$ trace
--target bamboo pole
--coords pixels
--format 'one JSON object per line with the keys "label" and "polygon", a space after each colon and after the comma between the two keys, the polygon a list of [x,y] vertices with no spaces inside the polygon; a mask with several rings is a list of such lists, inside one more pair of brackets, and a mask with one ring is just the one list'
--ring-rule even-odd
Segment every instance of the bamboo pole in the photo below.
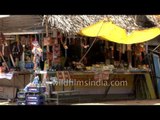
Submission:
{"label": "bamboo pole", "polygon": [[49,36],[48,31],[48,24],[47,20],[48,22],[48,17],[47,17],[45,22],[46,32],[46,37],[48,37]]}

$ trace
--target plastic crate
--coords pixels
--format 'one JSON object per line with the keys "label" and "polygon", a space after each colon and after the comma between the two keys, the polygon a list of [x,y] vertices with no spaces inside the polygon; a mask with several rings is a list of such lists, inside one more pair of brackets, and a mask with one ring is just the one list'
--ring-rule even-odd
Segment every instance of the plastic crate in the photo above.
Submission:
{"label": "plastic crate", "polygon": [[27,90],[27,92],[36,93],[44,93],[46,91],[46,87],[28,87]]}
{"label": "plastic crate", "polygon": [[33,101],[44,102],[45,100],[45,96],[43,95],[26,95],[26,101]]}

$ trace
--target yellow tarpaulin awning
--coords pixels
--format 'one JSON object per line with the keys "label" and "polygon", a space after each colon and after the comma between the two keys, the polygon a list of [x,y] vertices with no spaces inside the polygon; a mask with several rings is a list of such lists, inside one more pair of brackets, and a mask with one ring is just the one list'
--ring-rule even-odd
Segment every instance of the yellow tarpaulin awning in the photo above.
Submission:
{"label": "yellow tarpaulin awning", "polygon": [[136,31],[134,31],[130,34],[128,35],[125,41],[127,41],[127,44],[131,44],[145,42],[150,40],[158,36],[159,34],[160,36],[160,29],[158,28],[148,28],[148,29]]}
{"label": "yellow tarpaulin awning", "polygon": [[82,35],[92,37],[98,37],[102,39],[107,40],[118,43],[125,44],[133,44],[138,43],[145,42],[154,38],[159,35],[160,35],[160,29],[158,28],[149,28],[144,30],[140,30],[134,31],[129,34],[127,34],[126,30],[116,25],[111,22],[100,21],[96,23],[87,27],[82,29],[79,34]]}
{"label": "yellow tarpaulin awning", "polygon": [[[158,28],[149,28],[149,29],[134,31],[129,34],[125,37],[122,38],[124,39],[117,39],[117,40],[113,38],[113,37],[106,34],[107,35],[103,35],[99,38],[105,39],[103,40],[108,40],[114,42],[122,44],[132,44],[145,42],[154,38],[158,36],[159,34],[160,36],[160,29]],[[113,40],[110,40],[111,39]]]}
{"label": "yellow tarpaulin awning", "polygon": [[100,37],[105,35],[105,37],[106,37],[110,40],[117,40],[121,39],[126,36],[126,30],[116,25],[111,22],[100,21],[96,23],[87,27],[82,29],[79,33],[81,35],[92,37]]}

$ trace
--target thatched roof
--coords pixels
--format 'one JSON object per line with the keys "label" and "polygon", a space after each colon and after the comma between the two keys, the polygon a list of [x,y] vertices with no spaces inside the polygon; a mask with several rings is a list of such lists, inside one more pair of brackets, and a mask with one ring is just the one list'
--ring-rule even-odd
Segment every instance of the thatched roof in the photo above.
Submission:
{"label": "thatched roof", "polygon": [[39,15],[11,15],[8,17],[0,18],[0,31],[4,33],[10,33],[25,32],[41,31],[45,28],[42,25],[42,17]]}
{"label": "thatched roof", "polygon": [[43,19],[43,23],[44,25],[46,19],[52,29],[56,29],[62,32],[62,33],[71,34],[77,34],[81,29],[97,22],[104,19],[108,21],[111,21],[117,25],[125,29],[129,32],[135,29],[143,29],[147,27],[152,27],[159,26],[158,23],[158,21],[156,17],[151,15],[44,15]]}
{"label": "thatched roof", "polygon": [[154,24],[158,27],[160,27],[160,15],[146,15],[146,16],[150,21],[154,22]]}

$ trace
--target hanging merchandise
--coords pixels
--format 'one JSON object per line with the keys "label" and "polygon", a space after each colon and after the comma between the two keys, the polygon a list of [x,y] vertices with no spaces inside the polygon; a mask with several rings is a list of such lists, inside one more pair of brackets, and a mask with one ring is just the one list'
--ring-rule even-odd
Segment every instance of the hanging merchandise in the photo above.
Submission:
{"label": "hanging merchandise", "polygon": [[60,64],[61,60],[61,59],[60,55],[61,57],[60,44],[59,44],[63,39],[62,34],[59,32],[57,32],[57,37],[58,38],[54,39],[53,52],[53,63],[56,64]]}
{"label": "hanging merchandise", "polygon": [[[1,58],[2,58],[4,63],[7,67],[8,72],[9,70],[9,65],[8,67],[9,63],[9,57],[11,57],[11,60],[14,65],[14,62],[10,53],[10,49],[7,43],[4,35],[2,34],[4,33],[0,33],[0,50]],[[8,64],[8,65],[7,66],[7,64]]]}
{"label": "hanging merchandise", "polygon": [[19,36],[16,36],[16,42],[13,42],[10,46],[10,50],[12,55],[14,59],[16,58],[20,59],[21,56],[23,51],[23,47],[21,43],[19,41]]}
{"label": "hanging merchandise", "polygon": [[122,54],[124,54],[126,50],[126,45],[124,44],[122,44]]}
{"label": "hanging merchandise", "polygon": [[[68,50],[67,42],[67,38],[68,40],[67,36],[63,37],[64,38],[64,42],[62,38],[60,41],[63,46],[64,50],[64,57],[67,58],[67,48]],[[61,61],[62,61],[62,60],[61,59]]]}
{"label": "hanging merchandise", "polygon": [[65,50],[68,49],[67,42],[67,37],[65,37],[65,41],[62,40],[64,39],[60,39],[61,44],[62,44]]}
{"label": "hanging merchandise", "polygon": [[52,37],[55,38],[57,37],[57,30],[54,29],[52,32]]}
{"label": "hanging merchandise", "polygon": [[54,42],[53,38],[49,37],[45,37],[44,39],[43,37],[43,44],[42,45],[44,49],[44,54],[43,59],[44,61],[48,60],[48,65],[51,66],[52,65],[53,57],[53,48]]}
{"label": "hanging merchandise", "polygon": [[129,43],[127,46],[127,53],[128,65],[129,63],[128,67],[131,68],[132,68],[132,59],[131,46]]}
{"label": "hanging merchandise", "polygon": [[18,58],[20,60],[23,50],[23,48],[19,43],[15,42],[12,44],[11,45],[10,49],[11,47],[11,53],[14,59]]}
{"label": "hanging merchandise", "polygon": [[60,54],[61,56],[60,51],[60,44],[58,44],[58,40],[56,38],[55,40],[55,44],[53,46],[53,63],[55,64],[59,64],[60,62]]}
{"label": "hanging merchandise", "polygon": [[44,58],[44,48],[43,41],[44,37],[43,33],[39,36],[42,36],[40,38],[42,49],[43,47],[43,54],[41,58],[43,62],[44,60],[45,62]]}
{"label": "hanging merchandise", "polygon": [[58,41],[62,41],[63,37],[61,33],[59,32],[57,32],[57,39]]}
{"label": "hanging merchandise", "polygon": [[[24,48],[25,50],[24,58],[26,58],[26,56],[31,56],[32,52],[31,54],[32,47],[33,48],[31,44],[32,44],[32,40],[29,35],[26,37],[25,38],[25,42],[26,43],[21,44],[24,46],[24,44],[25,44],[25,47]],[[31,42],[31,43],[30,44],[30,42]]]}
{"label": "hanging merchandise", "polygon": [[32,63],[31,58],[32,57],[26,56],[25,68],[29,70],[32,70],[34,66],[33,61]]}
{"label": "hanging merchandise", "polygon": [[109,53],[108,55],[109,51],[109,41],[105,41],[105,47],[106,59],[110,58],[109,57]]}
{"label": "hanging merchandise", "polygon": [[43,41],[43,45],[46,46],[53,45],[54,43],[53,44],[53,39],[50,37],[45,37]]}
{"label": "hanging merchandise", "polygon": [[135,65],[137,66],[142,64],[143,57],[142,54],[144,53],[145,49],[143,44],[137,44],[135,47]]}
{"label": "hanging merchandise", "polygon": [[23,45],[27,45],[27,41],[25,36],[21,36],[20,39],[21,44]]}
{"label": "hanging merchandise", "polygon": [[45,60],[44,65],[44,70],[48,70],[49,68],[49,60]]}
{"label": "hanging merchandise", "polygon": [[120,44],[119,47],[119,60],[121,64],[122,52],[122,44]]}
{"label": "hanging merchandise", "polygon": [[29,45],[31,48],[32,50],[33,46],[32,41],[34,40],[31,34],[29,37]]}
{"label": "hanging merchandise", "polygon": [[69,35],[68,38],[69,45],[71,45],[71,41],[72,43],[71,38]]}
{"label": "hanging merchandise", "polygon": [[90,46],[87,44],[87,42],[86,38],[84,38],[82,43],[81,46],[85,49],[86,49]]}
{"label": "hanging merchandise", "polygon": [[3,34],[2,32],[0,35],[0,52],[1,52],[3,56],[8,57],[10,51],[7,43],[4,35]]}
{"label": "hanging merchandise", "polygon": [[114,64],[114,44],[116,43],[111,43],[110,49],[111,49],[110,55],[111,53],[110,63],[113,64]]}
{"label": "hanging merchandise", "polygon": [[34,47],[33,46],[32,52],[34,55],[33,61],[34,65],[34,69],[35,71],[38,67],[39,69],[40,62],[40,58],[42,55],[43,50],[41,49],[40,45],[39,45],[37,40],[34,40],[32,43]]}

